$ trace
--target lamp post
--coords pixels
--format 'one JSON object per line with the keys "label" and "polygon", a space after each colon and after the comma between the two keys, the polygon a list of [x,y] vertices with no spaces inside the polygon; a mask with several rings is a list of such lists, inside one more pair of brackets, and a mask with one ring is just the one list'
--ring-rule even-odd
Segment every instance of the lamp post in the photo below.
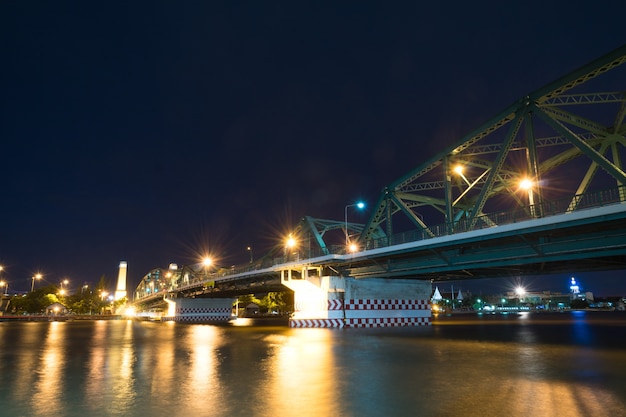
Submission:
{"label": "lamp post", "polygon": [[520,188],[528,192],[528,200],[530,209],[531,217],[536,218],[536,214],[533,189],[535,184],[533,180],[525,178],[520,181]]}
{"label": "lamp post", "polygon": [[61,295],[65,295],[66,293],[67,292],[65,287],[68,285],[69,281],[68,279],[65,279],[60,282],[60,291]]}
{"label": "lamp post", "polygon": [[38,273],[32,277],[31,292],[35,291],[34,290],[35,279],[40,280],[42,278],[42,274]]}
{"label": "lamp post", "polygon": [[287,263],[290,259],[290,256],[295,248],[297,243],[295,238],[294,238],[292,234],[289,234],[289,235],[285,242],[285,260]]}
{"label": "lamp post", "polygon": [[205,276],[209,275],[208,274],[208,269],[212,264],[212,259],[209,257],[205,257],[202,262],[204,266]]}
{"label": "lamp post", "polygon": [[350,246],[349,245],[348,221],[348,208],[351,207],[356,207],[360,209],[363,209],[366,205],[362,202],[356,202],[358,203],[346,205],[345,208],[344,212],[345,216],[344,221],[345,219],[345,233],[346,247]]}
{"label": "lamp post", "polygon": [[[6,282],[3,280],[1,281],[0,282],[0,286],[5,286],[5,295],[9,294],[8,293],[8,282]],[[3,271],[3,266],[0,265],[0,276]]]}
{"label": "lamp post", "polygon": [[251,246],[247,246],[247,251],[249,252],[250,256],[250,263],[254,262],[253,261],[253,253],[252,248]]}
{"label": "lamp post", "polygon": [[519,286],[517,288],[516,286],[515,292],[518,298],[518,306],[521,304],[522,300],[526,293],[525,289],[523,287]]}

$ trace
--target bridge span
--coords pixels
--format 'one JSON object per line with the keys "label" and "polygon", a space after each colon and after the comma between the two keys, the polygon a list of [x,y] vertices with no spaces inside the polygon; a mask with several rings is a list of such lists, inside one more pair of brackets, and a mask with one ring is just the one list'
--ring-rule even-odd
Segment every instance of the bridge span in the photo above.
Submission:
{"label": "bridge span", "polygon": [[174,308],[169,317],[203,317],[198,311],[219,310],[225,318],[227,307],[188,305],[193,300],[216,299],[289,287],[295,292],[296,310],[291,322],[294,327],[416,325],[429,323],[431,283],[438,281],[579,271],[626,269],[626,175],[621,161],[626,157],[626,94],[623,89],[626,44],[518,100],[467,135],[383,189],[366,224],[348,223],[347,209],[344,222],[305,217],[289,235],[296,245],[278,247],[256,262],[212,272],[188,268],[156,269],[147,274],[135,291],[134,304],[147,308],[153,303],[168,303]]}

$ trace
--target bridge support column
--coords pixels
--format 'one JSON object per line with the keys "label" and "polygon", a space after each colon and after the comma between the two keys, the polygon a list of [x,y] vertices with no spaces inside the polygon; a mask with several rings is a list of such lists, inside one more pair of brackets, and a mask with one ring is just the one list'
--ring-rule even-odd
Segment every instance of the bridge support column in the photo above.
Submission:
{"label": "bridge support column", "polygon": [[431,315],[430,303],[431,283],[426,281],[399,279],[380,279],[376,278],[358,279],[333,276],[317,276],[309,277],[306,270],[293,275],[288,271],[283,271],[282,283],[294,291],[295,311],[290,320],[290,327],[392,327],[430,325]]}
{"label": "bridge support column", "polygon": [[162,316],[162,321],[169,321],[193,323],[225,323],[232,319],[232,307],[235,299],[231,298],[173,298],[164,300],[168,302],[168,312]]}

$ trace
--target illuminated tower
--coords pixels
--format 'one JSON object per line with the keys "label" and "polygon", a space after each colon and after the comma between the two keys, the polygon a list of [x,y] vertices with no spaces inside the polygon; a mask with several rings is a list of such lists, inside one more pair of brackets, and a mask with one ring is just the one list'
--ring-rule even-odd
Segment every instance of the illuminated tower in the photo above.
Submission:
{"label": "illuminated tower", "polygon": [[119,265],[119,269],[117,286],[115,294],[115,300],[119,300],[127,296],[126,287],[127,263],[126,261],[121,261]]}
{"label": "illuminated tower", "polygon": [[573,299],[578,298],[580,294],[580,288],[574,277],[571,277],[570,285],[571,297]]}

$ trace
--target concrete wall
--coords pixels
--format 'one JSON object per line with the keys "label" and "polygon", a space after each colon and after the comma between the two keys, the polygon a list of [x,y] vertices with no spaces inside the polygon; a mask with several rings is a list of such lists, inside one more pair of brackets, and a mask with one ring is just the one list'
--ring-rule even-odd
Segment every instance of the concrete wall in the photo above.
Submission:
{"label": "concrete wall", "polygon": [[282,283],[294,291],[295,311],[290,321],[290,327],[385,327],[429,325],[431,316],[430,299],[432,287],[429,281],[398,279],[359,279],[330,276],[310,278],[306,276],[302,279],[291,279],[284,275]]}
{"label": "concrete wall", "polygon": [[235,298],[174,298],[166,300],[169,305],[168,313],[162,317],[162,321],[191,322],[189,323],[210,322],[226,322],[232,319],[232,308]]}

